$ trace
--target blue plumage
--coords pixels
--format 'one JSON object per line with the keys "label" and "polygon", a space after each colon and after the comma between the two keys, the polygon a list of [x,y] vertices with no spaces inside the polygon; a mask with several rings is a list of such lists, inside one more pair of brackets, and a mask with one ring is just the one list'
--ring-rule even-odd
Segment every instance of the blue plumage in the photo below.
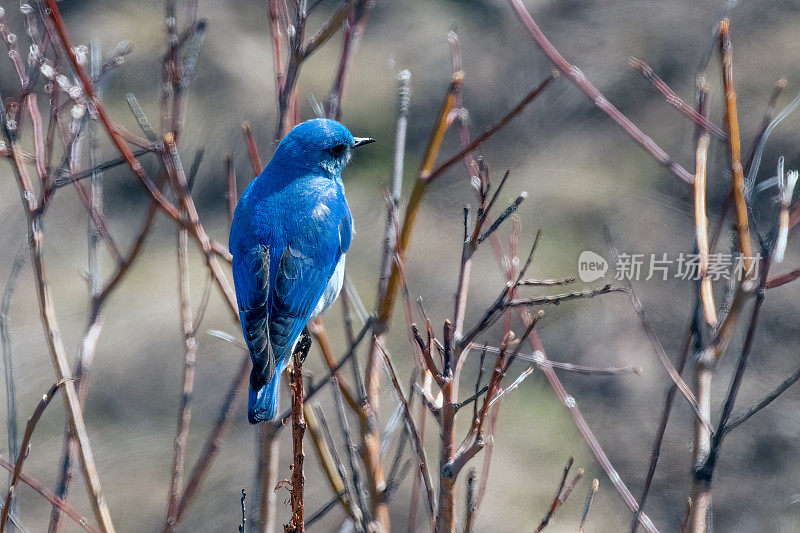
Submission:
{"label": "blue plumage", "polygon": [[243,332],[253,362],[247,415],[252,424],[276,417],[281,375],[287,365],[293,348],[306,324],[330,306],[339,294],[343,280],[345,256],[353,234],[353,223],[341,178],[341,171],[349,160],[352,148],[373,140],[355,138],[341,123],[326,119],[313,119],[296,126],[280,143],[272,159],[259,176],[251,182],[239,200],[231,229],[229,245],[233,258],[233,274]]}

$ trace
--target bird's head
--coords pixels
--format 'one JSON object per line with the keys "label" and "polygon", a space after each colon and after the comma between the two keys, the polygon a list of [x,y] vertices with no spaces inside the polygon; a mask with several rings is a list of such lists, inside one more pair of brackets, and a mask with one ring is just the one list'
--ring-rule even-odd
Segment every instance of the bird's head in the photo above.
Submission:
{"label": "bird's head", "polygon": [[307,170],[320,169],[332,178],[338,178],[351,156],[352,149],[375,141],[371,139],[354,137],[346,127],[335,120],[318,118],[306,121],[294,127],[281,141],[272,160],[278,163],[283,167],[291,167]]}

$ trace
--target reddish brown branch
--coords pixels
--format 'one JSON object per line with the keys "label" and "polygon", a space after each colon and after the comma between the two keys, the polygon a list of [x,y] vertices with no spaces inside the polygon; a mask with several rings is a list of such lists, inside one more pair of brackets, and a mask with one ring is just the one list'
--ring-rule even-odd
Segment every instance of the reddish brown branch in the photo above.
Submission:
{"label": "reddish brown branch", "polygon": [[[574,397],[569,394],[557,376],[553,368],[543,365],[542,370],[554,392],[569,411],[578,430],[581,434],[598,462],[611,480],[617,491],[631,510],[636,513],[640,507],[616,470],[583,416]],[[653,533],[659,531],[646,514],[642,511],[638,516],[639,522],[648,532]],[[534,350],[540,351],[546,360],[546,353],[538,336],[535,331],[530,338],[530,344]],[[530,319],[524,309],[520,311],[526,323]]]}
{"label": "reddish brown branch", "polygon": [[246,142],[250,161],[253,171],[253,175],[257,176],[261,173],[263,166],[259,153],[257,144],[252,133],[251,126],[249,122],[242,123],[242,127]]}
{"label": "reddish brown branch", "polygon": [[782,286],[800,278],[800,267],[790,271],[782,274],[777,275],[769,279],[766,284],[766,289],[776,288]]}
{"label": "reddish brown branch", "polygon": [[548,524],[557,511],[566,501],[576,485],[583,475],[584,471],[582,468],[578,469],[577,473],[569,485],[566,485],[567,478],[570,470],[574,462],[574,458],[570,457],[564,468],[561,480],[556,492],[555,496],[545,515],[536,529],[537,533],[541,532]]}
{"label": "reddish brown branch", "polygon": [[50,17],[56,29],[64,49],[88,99],[115,146],[124,158],[140,183],[162,210],[188,230],[195,238],[203,251],[207,264],[218,286],[228,302],[233,318],[238,321],[238,311],[233,293],[222,272],[217,259],[217,252],[199,221],[194,204],[186,190],[185,175],[181,181],[182,169],[178,163],[177,152],[174,148],[174,138],[171,134],[167,137],[169,154],[164,159],[169,171],[171,165],[173,172],[173,183],[188,214],[188,220],[184,219],[177,208],[171,204],[146,174],[143,168],[125,142],[119,130],[110,120],[96,94],[92,81],[75,55],[73,45],[57,6],[55,0],[47,0]]}
{"label": "reddish brown branch", "polygon": [[226,171],[226,181],[227,187],[225,195],[228,215],[229,225],[232,223],[237,202],[238,196],[236,170],[231,154],[225,157]]}
{"label": "reddish brown branch", "polygon": [[293,365],[290,371],[290,384],[292,411],[292,429],[293,459],[290,496],[291,516],[289,523],[284,526],[285,533],[301,533],[305,531],[304,514],[304,488],[305,484],[303,440],[306,427],[303,409],[303,386],[302,365],[303,359],[307,356],[311,343],[310,338],[305,334],[300,343],[293,353]]}
{"label": "reddish brown branch", "polygon": [[649,137],[645,134],[612,104],[602,94],[585,76],[582,71],[568,62],[546,37],[523,4],[521,0],[509,0],[513,8],[522,22],[531,34],[536,43],[548,57],[555,66],[561,71],[592,100],[593,104],[605,113],[616,123],[632,138],[661,164],[666,167],[678,178],[689,184],[693,183],[693,176],[677,163]]}

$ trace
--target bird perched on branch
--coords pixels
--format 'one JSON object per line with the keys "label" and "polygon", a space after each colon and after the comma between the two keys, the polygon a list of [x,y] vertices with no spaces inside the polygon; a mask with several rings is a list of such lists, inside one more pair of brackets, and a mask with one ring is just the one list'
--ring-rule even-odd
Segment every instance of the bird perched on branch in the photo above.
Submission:
{"label": "bird perched on branch", "polygon": [[342,287],[346,254],[354,231],[351,213],[345,196],[341,173],[351,157],[352,149],[374,141],[367,138],[356,138],[340,123],[327,119],[313,119],[300,124],[290,131],[280,143],[272,159],[259,176],[250,183],[237,203],[229,240],[235,287],[243,333],[252,358],[247,419],[254,424],[276,417],[281,376],[296,344],[308,322],[330,307],[337,297]]}

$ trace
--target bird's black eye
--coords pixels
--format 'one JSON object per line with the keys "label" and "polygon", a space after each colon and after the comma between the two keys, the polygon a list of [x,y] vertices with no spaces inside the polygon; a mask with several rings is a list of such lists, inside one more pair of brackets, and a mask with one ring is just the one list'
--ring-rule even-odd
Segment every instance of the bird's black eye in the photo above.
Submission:
{"label": "bird's black eye", "polygon": [[346,149],[346,145],[344,144],[338,144],[331,148],[331,154],[336,158],[337,158],[341,157],[344,153]]}

